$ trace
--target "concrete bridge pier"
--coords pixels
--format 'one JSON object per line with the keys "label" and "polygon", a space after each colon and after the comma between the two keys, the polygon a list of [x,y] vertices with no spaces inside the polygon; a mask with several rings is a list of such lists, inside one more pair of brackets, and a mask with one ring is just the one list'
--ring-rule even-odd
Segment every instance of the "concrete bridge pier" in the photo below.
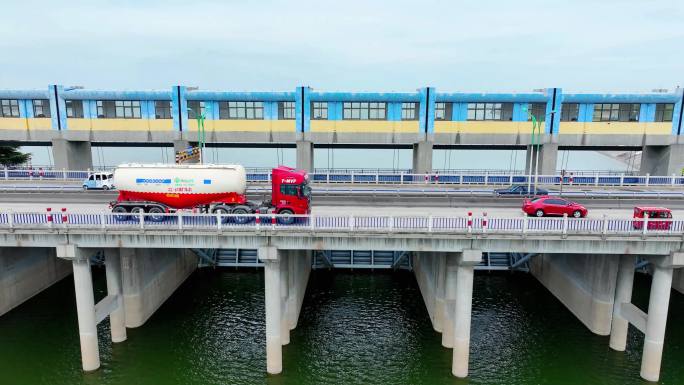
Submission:
{"label": "concrete bridge pier", "polygon": [[421,174],[428,173],[432,172],[433,150],[434,143],[430,141],[422,141],[413,144],[413,165],[412,169],[414,174]]}
{"label": "concrete bridge pier", "polygon": [[649,145],[643,146],[640,169],[640,174],[644,175],[648,174],[653,175],[671,175],[673,174],[680,175],[684,164],[684,144],[673,144],[664,146],[653,146]]}
{"label": "concrete bridge pier", "polygon": [[125,323],[127,328],[134,328],[143,325],[149,318],[171,295],[198,266],[198,257],[189,249],[145,249],[121,248],[121,254],[123,297],[125,312]]}
{"label": "concrete bridge pier", "polygon": [[296,142],[296,168],[312,172],[314,171],[314,146],[313,142],[309,141],[300,140]]}
{"label": "concrete bridge pier", "polygon": [[[525,173],[534,173],[538,171],[538,175],[555,175],[558,155],[558,143],[545,143],[538,146],[536,145],[528,145],[526,155],[526,164]],[[538,161],[539,167],[537,168],[536,166]],[[539,151],[537,155],[537,147]]]}
{"label": "concrete bridge pier", "polygon": [[267,374],[278,374],[282,372],[282,346],[289,343],[289,332],[296,327],[311,269],[311,255],[305,252],[297,250],[282,250],[269,246],[265,246],[258,249],[258,257],[264,264],[266,325],[266,348]]}
{"label": "concrete bridge pier", "polygon": [[454,318],[454,331],[452,369],[452,374],[457,377],[464,378],[468,376],[469,358],[470,334],[472,306],[472,299],[474,272],[474,266],[482,261],[482,250],[466,249],[456,255],[457,266],[456,273],[456,292]]}
{"label": "concrete bridge pier", "polygon": [[107,251],[106,257],[107,296],[95,305],[90,260],[91,253],[72,244],[57,245],[57,257],[72,261],[79,331],[83,371],[94,371],[100,367],[100,362],[97,331],[97,325],[109,316],[112,341],[116,343],[126,340],[126,332],[124,322],[124,310],[121,283],[121,265],[118,256],[118,249]]}
{"label": "concrete bridge pier", "polygon": [[456,297],[459,293],[457,291],[457,279],[459,266],[456,257],[449,254],[445,259],[445,263],[444,276],[445,274],[444,300],[445,306],[443,319],[442,342],[442,346],[449,348],[454,348],[455,316]]}
{"label": "concrete bridge pier", "polygon": [[91,141],[74,141],[60,138],[56,138],[52,140],[52,148],[54,163],[56,169],[75,170],[86,170],[93,169],[91,146]]}
{"label": "concrete bridge pier", "polygon": [[0,315],[3,315],[48,287],[70,274],[72,270],[70,262],[56,258],[55,247],[1,247],[0,252]]}

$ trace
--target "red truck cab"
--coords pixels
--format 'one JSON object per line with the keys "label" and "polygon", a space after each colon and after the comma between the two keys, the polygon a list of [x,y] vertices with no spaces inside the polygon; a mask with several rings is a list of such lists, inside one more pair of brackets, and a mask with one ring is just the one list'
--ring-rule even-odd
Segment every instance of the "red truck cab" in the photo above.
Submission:
{"label": "red truck cab", "polygon": [[272,190],[271,203],[277,213],[306,214],[310,214],[311,189],[309,185],[309,177],[306,171],[283,166],[279,166],[276,168],[272,169]]}
{"label": "red truck cab", "polygon": [[669,230],[672,224],[672,213],[670,209],[662,207],[635,207],[633,217],[638,220],[633,221],[633,229],[643,229],[643,219],[647,214],[649,219],[647,229],[650,230]]}

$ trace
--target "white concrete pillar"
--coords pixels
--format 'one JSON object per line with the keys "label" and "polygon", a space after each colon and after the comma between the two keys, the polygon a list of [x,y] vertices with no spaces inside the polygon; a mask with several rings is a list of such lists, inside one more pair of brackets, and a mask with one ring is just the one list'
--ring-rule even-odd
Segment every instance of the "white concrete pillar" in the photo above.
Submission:
{"label": "white concrete pillar", "polygon": [[296,168],[310,172],[314,172],[314,147],[313,142],[309,141],[296,141]]}
{"label": "white concrete pillar", "polygon": [[73,271],[79,330],[82,362],[83,371],[92,371],[98,369],[100,365],[97,331],[97,325],[95,315],[95,308],[92,279],[89,259],[86,256],[82,255],[72,261]]}
{"label": "white concrete pillar", "polygon": [[290,343],[289,335],[290,327],[289,329],[288,308],[287,310],[289,299],[289,257],[288,252],[280,251],[280,264],[279,268],[280,278],[280,300],[281,315],[280,319],[281,327],[280,336],[282,345],[286,345]]}
{"label": "white concrete pillar", "polygon": [[458,295],[457,280],[458,263],[456,255],[450,254],[445,256],[445,309],[442,326],[442,346],[449,348],[454,348],[455,317],[455,303]]}
{"label": "white concrete pillar", "polygon": [[429,141],[422,141],[413,144],[413,166],[412,170],[414,174],[428,173],[432,172],[433,149],[434,143]]}
{"label": "white concrete pillar", "polygon": [[672,281],[673,271],[672,267],[662,267],[656,264],[654,267],[648,310],[641,369],[641,377],[649,381],[657,382],[659,378],[663,347],[664,343],[666,325]]}
{"label": "white concrete pillar", "polygon": [[278,374],[282,372],[282,347],[280,334],[281,326],[280,262],[278,255],[278,250],[274,247],[267,246],[259,248],[258,252],[260,260],[264,261],[265,290],[266,337],[267,374]]}
{"label": "white concrete pillar", "polygon": [[453,349],[452,372],[453,376],[463,378],[468,376],[470,336],[474,266],[480,262],[482,258],[482,254],[481,250],[466,249],[461,253],[457,255],[456,297],[455,302]]}
{"label": "white concrete pillar", "polygon": [[635,257],[630,255],[622,255],[620,259],[618,270],[614,304],[613,305],[613,313],[610,337],[610,348],[617,351],[624,351],[626,347],[627,335],[629,323],[621,314],[621,307],[623,303],[631,303],[634,275]]}
{"label": "white concrete pillar", "polygon": [[117,296],[118,308],[109,314],[110,323],[111,337],[114,343],[122,342],[127,339],[125,323],[125,314],[123,302],[123,294],[121,272],[121,268],[120,249],[105,249],[105,255],[106,277],[108,295]]}
{"label": "white concrete pillar", "polygon": [[296,326],[298,313],[297,308],[299,306],[298,301],[300,289],[298,282],[302,277],[301,266],[300,260],[302,259],[300,255],[294,254],[296,253],[290,250],[288,257],[288,267],[289,271],[288,276],[288,293],[286,311],[287,327],[288,325],[289,330],[293,330]]}
{"label": "white concrete pillar", "polygon": [[445,294],[446,278],[446,253],[433,253],[431,258],[436,258],[437,262],[436,274],[435,307],[435,314],[434,327],[436,331],[443,332],[444,328],[443,327],[446,310]]}

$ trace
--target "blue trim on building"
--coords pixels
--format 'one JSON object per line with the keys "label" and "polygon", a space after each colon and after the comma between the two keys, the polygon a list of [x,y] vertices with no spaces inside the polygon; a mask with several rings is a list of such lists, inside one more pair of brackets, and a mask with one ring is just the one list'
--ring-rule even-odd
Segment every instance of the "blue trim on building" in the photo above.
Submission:
{"label": "blue trim on building", "polygon": [[172,105],[173,127],[174,131],[188,132],[188,120],[187,101],[186,97],[187,89],[185,86],[174,86],[172,89]]}
{"label": "blue trim on building", "polygon": [[[301,86],[296,88],[295,93],[295,108],[296,132],[310,132],[311,100],[311,88],[307,86]],[[275,119],[279,118],[276,114]]]}
{"label": "blue trim on building", "polygon": [[640,105],[639,118],[639,122],[654,122],[655,120],[656,104],[654,103],[643,103]]}
{"label": "blue trim on building", "polygon": [[548,97],[541,93],[527,93],[523,94],[503,93],[438,93],[436,96],[436,102],[458,102],[462,103],[485,102],[506,102],[517,103],[546,102]]}
{"label": "blue trim on building", "polygon": [[578,122],[592,122],[593,120],[593,116],[594,104],[592,103],[583,103],[579,105],[578,118]]}
{"label": "blue trim on building", "polygon": [[329,102],[334,101],[357,102],[373,102],[377,101],[382,102],[420,102],[420,93],[360,93],[338,92],[318,92],[312,91],[310,94],[311,101],[325,101]]}
{"label": "blue trim on building", "polygon": [[569,103],[593,103],[591,104],[600,103],[674,103],[676,100],[676,95],[669,93],[665,93],[661,94],[567,94],[564,96],[564,100]]}
{"label": "blue trim on building", "polygon": [[264,120],[277,120],[278,116],[278,102],[264,102],[263,107],[264,105]]}
{"label": "blue trim on building", "polygon": [[170,92],[166,91],[119,91],[97,90],[90,90],[74,89],[72,90],[64,91],[62,95],[64,99],[69,100],[141,100],[172,100],[172,96]]}
{"label": "blue trim on building", "polygon": [[30,100],[35,99],[49,99],[49,91],[43,90],[0,90],[0,99]]}
{"label": "blue trim on building", "polygon": [[20,100],[18,101],[19,109],[19,116],[23,118],[32,118],[34,117],[33,113],[33,109],[32,100],[28,100],[24,99],[25,100]]}
{"label": "blue trim on building", "polygon": [[82,101],[83,105],[83,117],[86,119],[97,119],[97,110],[96,101],[92,100],[84,100]]}
{"label": "blue trim on building", "polygon": [[427,105],[427,133],[434,133],[435,102],[437,93],[435,87],[427,87],[428,92]]}
{"label": "blue trim on building", "polygon": [[455,121],[467,121],[467,103],[453,103],[452,106],[452,120]]}
{"label": "blue trim on building", "polygon": [[684,90],[679,89],[678,92],[677,99],[674,105],[672,124],[672,135],[684,135],[684,110],[683,112],[684,104]]}
{"label": "blue trim on building", "polygon": [[[519,122],[523,121],[527,121],[528,117],[528,110],[529,106],[528,103],[513,103],[512,120],[513,121]],[[467,105],[466,103],[466,107],[467,109]]]}
{"label": "blue trim on building", "polygon": [[546,109],[545,126],[545,132],[548,134],[552,134],[556,135],[559,134],[560,126],[561,110],[563,99],[562,88],[548,88],[547,91],[549,98]]}
{"label": "blue trim on building", "polygon": [[57,130],[68,130],[67,124],[66,109],[65,101],[63,98],[64,87],[60,85],[49,85],[48,90],[51,114],[51,121],[52,129]]}
{"label": "blue trim on building", "polygon": [[260,101],[264,102],[269,101],[295,101],[295,92],[233,92],[211,91],[189,91],[186,95],[187,100],[214,101]]}

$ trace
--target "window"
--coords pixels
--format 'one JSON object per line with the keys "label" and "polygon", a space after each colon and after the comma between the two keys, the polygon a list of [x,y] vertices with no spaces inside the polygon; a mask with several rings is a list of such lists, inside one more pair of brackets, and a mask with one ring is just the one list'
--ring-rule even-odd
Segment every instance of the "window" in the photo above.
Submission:
{"label": "window", "polygon": [[579,111],[579,103],[565,103],[561,105],[561,121],[568,121],[573,122],[578,121]]}
{"label": "window", "polygon": [[258,119],[263,119],[263,102],[219,102],[219,119],[247,119],[251,120]]}
{"label": "window", "polygon": [[50,107],[48,99],[37,99],[32,101],[33,103],[33,116],[36,118],[47,118],[51,117],[50,112]]}
{"label": "window", "polygon": [[452,117],[452,112],[453,104],[451,103],[437,102],[439,103],[435,103],[435,120],[450,121]]}
{"label": "window", "polygon": [[656,105],[655,122],[672,122],[673,118],[674,104],[670,103],[665,104],[661,103]]}
{"label": "window", "polygon": [[604,104],[595,104],[594,107],[593,117],[592,121],[597,122],[602,122],[619,121],[626,122],[628,121],[635,122],[639,120],[640,104],[631,104],[627,103],[619,104],[614,103],[610,104],[602,103]]}
{"label": "window", "polygon": [[155,118],[158,119],[170,119],[172,118],[171,113],[171,102],[169,101],[155,101]]}
{"label": "window", "polygon": [[2,99],[4,100],[0,100],[0,117],[19,117],[19,107],[18,100]]}
{"label": "window", "polygon": [[83,102],[80,100],[66,100],[65,102],[67,114],[67,118],[84,118],[83,107]]}
{"label": "window", "polygon": [[[546,111],[546,103],[530,103],[528,107],[529,111],[537,120],[542,122],[545,121]],[[532,120],[531,116],[528,113],[528,117],[527,120],[530,121]]]}
{"label": "window", "polygon": [[314,102],[310,103],[312,104],[311,108],[312,112],[311,118],[317,120],[327,120],[328,118],[328,103],[326,102]]}
{"label": "window", "polygon": [[98,118],[107,118],[141,119],[141,114],[140,101],[96,101]]}
{"label": "window", "polygon": [[280,193],[284,195],[297,196],[298,196],[297,185],[288,185],[282,184],[280,187]]}
{"label": "window", "polygon": [[417,120],[418,118],[418,109],[419,103],[411,102],[407,103],[402,103],[401,120]]}
{"label": "window", "polygon": [[203,116],[205,115],[205,102],[203,101],[191,100],[193,101],[187,101],[188,114],[188,118],[192,119],[196,119],[198,113]]}
{"label": "window", "polygon": [[278,102],[278,120],[291,120],[295,119],[295,102]]}
{"label": "window", "polygon": [[512,103],[468,103],[467,120],[477,120],[475,121],[484,120],[512,120]]}
{"label": "window", "polygon": [[343,102],[343,119],[348,120],[386,120],[386,102]]}

